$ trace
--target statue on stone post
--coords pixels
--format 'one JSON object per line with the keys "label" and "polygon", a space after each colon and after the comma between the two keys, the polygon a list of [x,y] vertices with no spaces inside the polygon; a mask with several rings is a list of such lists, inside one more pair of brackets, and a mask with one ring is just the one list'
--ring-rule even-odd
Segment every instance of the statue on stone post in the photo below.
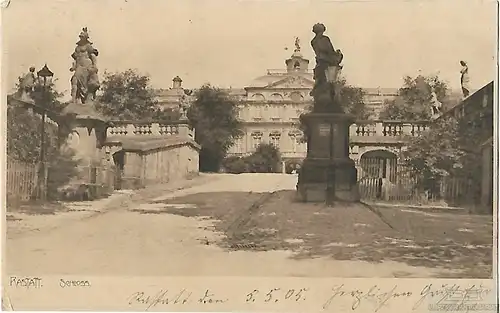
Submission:
{"label": "statue on stone post", "polygon": [[30,95],[33,90],[35,86],[35,79],[36,81],[35,72],[35,67],[31,66],[29,69],[29,73],[27,74],[21,79],[20,84],[20,90],[21,94],[20,95],[21,99],[26,100],[32,100]]}
{"label": "statue on stone post", "polygon": [[323,34],[326,30],[326,28],[323,24],[318,23],[313,26],[312,30],[316,36],[312,39],[311,44],[316,56],[316,66],[314,69],[314,76],[315,84],[311,93],[314,98],[316,107],[327,107],[329,111],[333,111],[342,112],[339,101],[339,92],[336,90],[338,77],[342,68],[340,64],[343,59],[343,54],[339,49],[335,50],[329,38]]}
{"label": "statue on stone post", "polygon": [[183,120],[187,119],[187,113],[189,106],[190,108],[191,101],[190,97],[192,93],[192,90],[186,89],[184,91],[184,95],[182,95],[179,101],[179,106],[180,119]]}
{"label": "statue on stone post", "polygon": [[461,86],[464,99],[465,98],[469,96],[470,92],[469,79],[469,75],[467,63],[464,61],[460,61],[462,68],[460,72],[461,74]]}
{"label": "statue on stone post", "polygon": [[431,101],[430,99],[431,107],[431,118],[434,119],[438,118],[439,117],[441,112],[442,104],[438,99],[436,94],[434,90],[432,90],[431,93]]}
{"label": "statue on stone post", "polygon": [[92,101],[95,100],[95,95],[100,86],[98,76],[97,60],[98,50],[93,47],[89,39],[87,28],[85,27],[79,35],[80,40],[75,44],[77,45],[73,54],[71,55],[74,61],[69,71],[74,72],[74,74],[71,79],[71,93],[73,102],[84,104],[88,100]]}
{"label": "statue on stone post", "polygon": [[299,37],[296,37],[295,40],[295,47],[296,47],[294,51],[294,52],[299,53],[301,49],[300,45],[300,41]]}
{"label": "statue on stone post", "polygon": [[182,95],[179,102],[179,109],[180,119],[182,119],[182,120],[187,118],[187,110],[189,105],[188,102],[186,95]]}

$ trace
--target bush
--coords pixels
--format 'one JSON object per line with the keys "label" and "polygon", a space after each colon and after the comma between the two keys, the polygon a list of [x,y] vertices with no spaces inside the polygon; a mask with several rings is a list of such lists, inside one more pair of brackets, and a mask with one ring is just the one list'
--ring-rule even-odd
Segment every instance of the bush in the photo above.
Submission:
{"label": "bush", "polygon": [[248,171],[252,173],[269,173],[273,172],[272,169],[272,165],[270,165],[267,159],[263,156],[259,154],[254,153],[246,158],[246,162],[248,167]]}
{"label": "bush", "polygon": [[273,173],[280,172],[281,168],[281,159],[279,151],[277,148],[270,144],[260,144],[254,153],[246,157],[241,157],[233,156],[225,158],[223,162],[223,166],[226,172],[237,174],[246,172],[255,173]]}
{"label": "bush", "polygon": [[281,158],[279,150],[274,146],[270,144],[260,144],[254,153],[246,158],[246,162],[248,167],[248,170],[253,173],[273,173],[280,172],[280,168]]}
{"label": "bush", "polygon": [[247,172],[247,164],[245,158],[243,158],[235,156],[233,156],[226,158],[223,162],[223,166],[226,172],[234,174],[238,174],[242,173]]}

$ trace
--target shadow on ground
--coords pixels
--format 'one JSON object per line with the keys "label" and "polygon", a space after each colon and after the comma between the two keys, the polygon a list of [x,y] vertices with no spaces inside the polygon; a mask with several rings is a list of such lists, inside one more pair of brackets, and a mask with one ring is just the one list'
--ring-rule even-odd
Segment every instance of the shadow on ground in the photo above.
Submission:
{"label": "shadow on ground", "polygon": [[373,262],[388,260],[403,262],[413,266],[421,266],[456,270],[458,274],[445,277],[476,278],[490,278],[492,274],[492,236],[493,222],[491,216],[485,216],[444,213],[429,213],[415,210],[398,208],[371,208],[358,204],[344,205],[336,207],[328,207],[323,204],[300,203],[295,200],[295,191],[281,191],[276,193],[230,192],[218,193],[201,193],[159,202],[154,205],[162,208],[153,212],[140,212],[144,214],[151,213],[167,213],[190,217],[209,217],[215,221],[215,230],[223,234],[225,239],[217,243],[222,247],[229,249],[261,251],[272,250],[292,250],[296,259],[323,257],[331,257],[338,260],[359,260]]}
{"label": "shadow on ground", "polygon": [[[92,201],[84,201],[80,202],[71,204],[67,202],[45,202],[47,203],[31,202],[22,204],[7,206],[7,213],[19,213],[29,215],[55,215],[59,213],[71,212],[96,211],[92,207]],[[10,215],[6,216],[10,216],[10,220],[21,220],[21,218],[15,218]]]}

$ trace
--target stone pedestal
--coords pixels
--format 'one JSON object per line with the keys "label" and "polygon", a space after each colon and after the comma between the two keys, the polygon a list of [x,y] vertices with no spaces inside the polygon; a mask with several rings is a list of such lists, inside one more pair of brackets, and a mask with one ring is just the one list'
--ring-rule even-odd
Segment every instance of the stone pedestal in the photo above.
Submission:
{"label": "stone pedestal", "polygon": [[307,156],[302,165],[299,175],[297,190],[301,200],[307,202],[327,202],[342,201],[355,202],[360,200],[357,184],[357,172],[354,161],[349,158],[349,127],[354,121],[354,117],[350,115],[339,113],[309,113],[301,116],[301,120],[306,127],[307,141]]}
{"label": "stone pedestal", "polygon": [[102,164],[104,159],[102,147],[106,138],[106,128],[107,124],[105,118],[99,114],[91,103],[85,105],[70,103],[62,112],[63,125],[61,127],[67,128],[63,131],[69,132],[68,138],[65,144],[72,149],[75,154],[75,159],[78,160],[79,176],[76,180],[85,183],[97,183],[98,168],[103,168],[105,164]]}

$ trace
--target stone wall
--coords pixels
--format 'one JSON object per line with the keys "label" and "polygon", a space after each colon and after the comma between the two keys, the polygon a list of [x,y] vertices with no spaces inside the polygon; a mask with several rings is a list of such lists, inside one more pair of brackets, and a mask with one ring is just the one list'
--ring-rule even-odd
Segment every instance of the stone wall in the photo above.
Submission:
{"label": "stone wall", "polygon": [[484,207],[492,209],[493,203],[493,165],[494,161],[493,156],[493,137],[492,137],[482,144],[482,171],[481,194],[481,203]]}
{"label": "stone wall", "polygon": [[184,178],[199,171],[199,151],[200,147],[192,140],[174,137],[166,139],[164,138],[133,140],[122,140],[121,147],[124,154],[124,159],[123,170],[121,176],[121,189],[135,189],[144,187],[150,185],[167,182]]}

